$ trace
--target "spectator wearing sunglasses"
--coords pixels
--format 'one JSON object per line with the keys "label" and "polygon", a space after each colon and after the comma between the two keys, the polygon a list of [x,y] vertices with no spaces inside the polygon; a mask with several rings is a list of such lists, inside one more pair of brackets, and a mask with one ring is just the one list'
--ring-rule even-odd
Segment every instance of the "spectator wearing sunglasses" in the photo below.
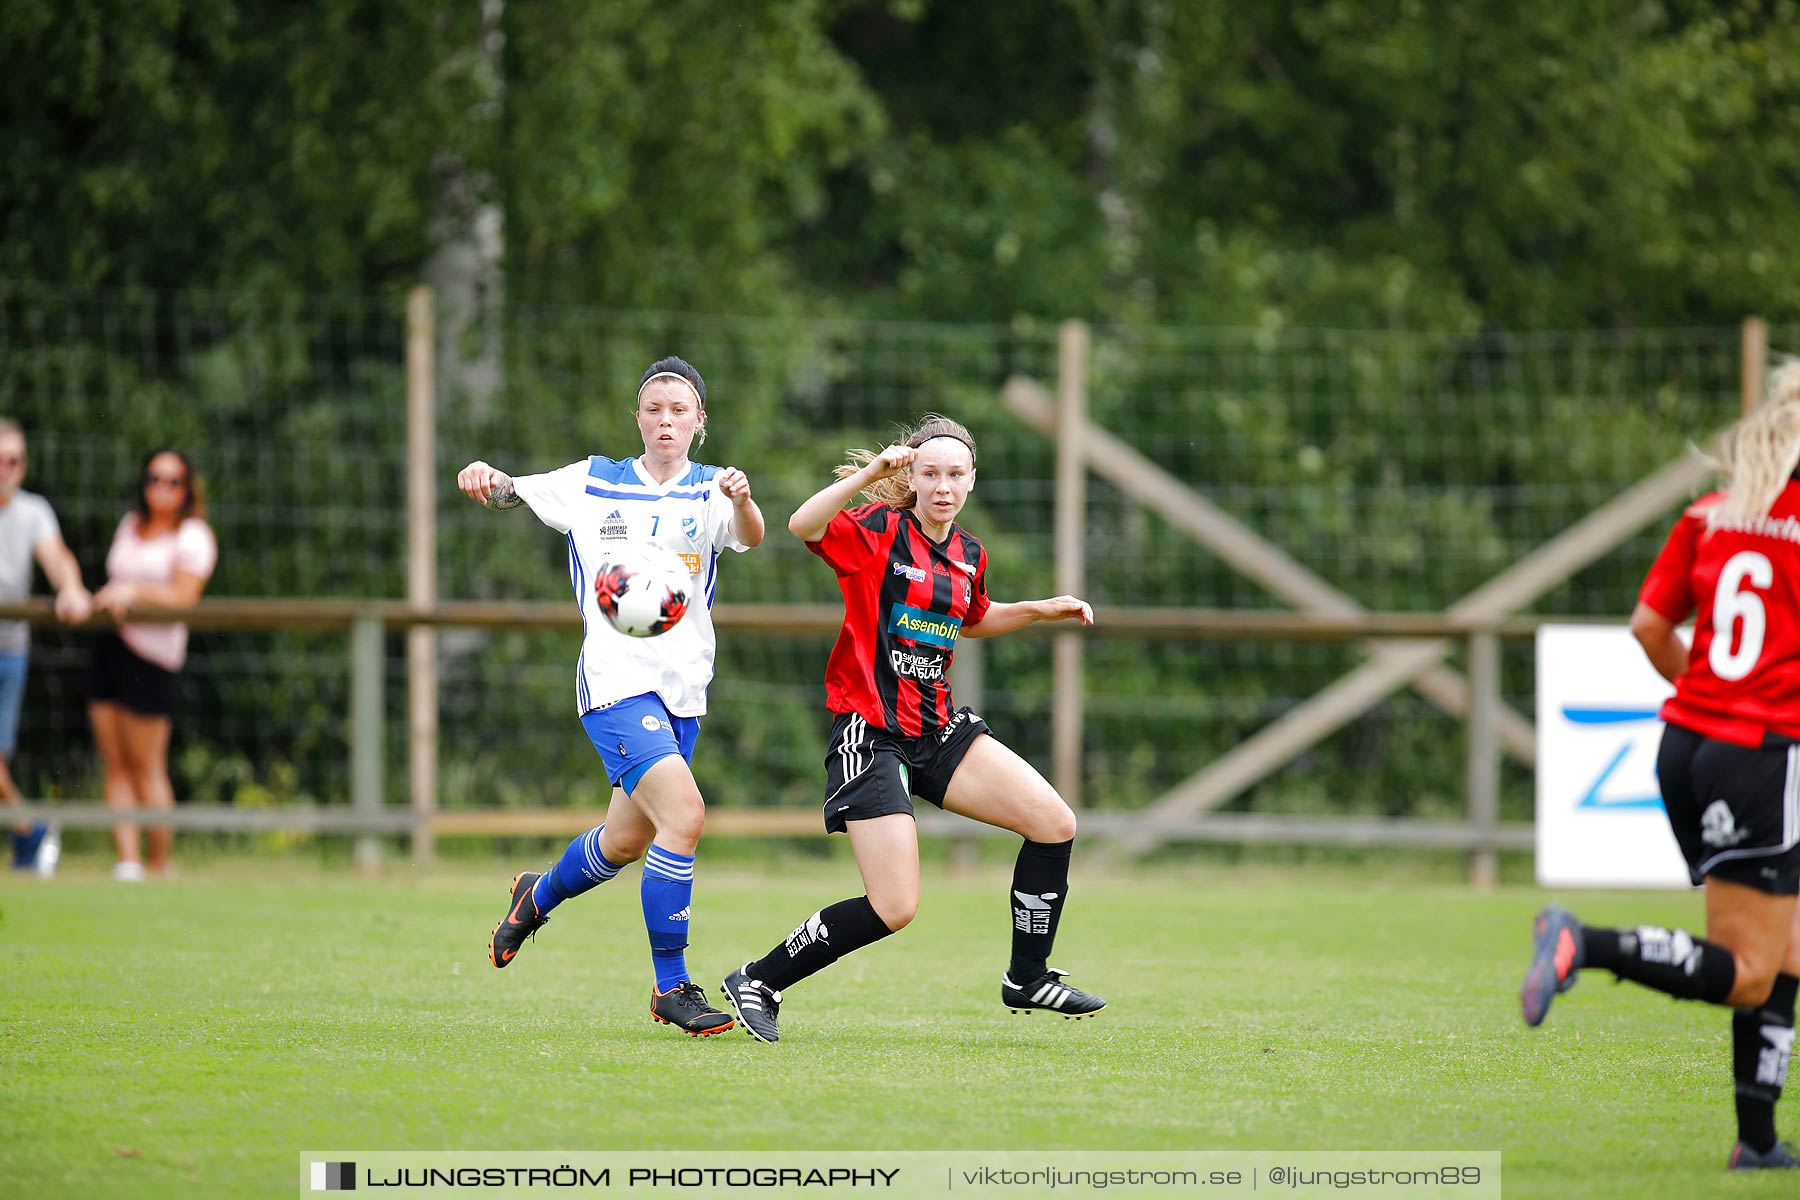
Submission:
{"label": "spectator wearing sunglasses", "polygon": [[[204,519],[204,486],[185,453],[164,447],[144,459],[135,504],[120,523],[107,558],[107,582],[93,602],[120,622],[119,629],[95,639],[89,678],[89,717],[104,768],[105,802],[126,818],[138,808],[168,810],[175,802],[167,768],[175,679],[185,662],[189,630],[184,624],[127,622],[129,612],[139,606],[182,608],[195,606],[217,562],[217,541]],[[137,824],[127,820],[113,827],[118,857],[114,877],[125,882],[143,881],[147,871],[166,875],[172,868],[173,829],[153,826],[141,840]]]}

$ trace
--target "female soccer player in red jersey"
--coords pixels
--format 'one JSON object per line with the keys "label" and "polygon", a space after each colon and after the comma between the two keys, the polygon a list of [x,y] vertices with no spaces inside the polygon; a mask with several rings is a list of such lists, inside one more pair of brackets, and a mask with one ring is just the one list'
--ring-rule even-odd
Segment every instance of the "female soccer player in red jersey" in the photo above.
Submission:
{"label": "female soccer player in red jersey", "polygon": [[[1038,621],[1093,620],[1089,605],[1074,596],[1009,603],[989,602],[985,584],[986,551],[956,520],[975,482],[975,444],[966,427],[935,415],[879,454],[852,450],[853,465],[837,468],[838,479],[797,509],[788,527],[835,570],[845,601],[845,619],[826,668],[827,704],[835,718],[828,746],[824,818],[828,832],[848,832],[867,893],[815,912],[764,957],[733,972],[724,980],[725,993],[752,1037],[774,1043],[782,990],[910,923],[921,896],[919,857],[911,795],[985,823],[1015,831],[1024,838],[1014,873],[1012,959],[1002,981],[1002,1001],[1014,1011],[1044,1010],[1075,1018],[1101,1011],[1103,1000],[1066,984],[1047,962],[1064,902],[1076,822],[1070,807],[1030,765],[988,733],[985,723],[967,708],[953,708],[946,673],[959,638],[1002,635]],[[873,502],[845,509],[859,491]]]}
{"label": "female soccer player in red jersey", "polygon": [[[1560,906],[1546,907],[1535,920],[1533,958],[1521,990],[1522,1011],[1529,1026],[1542,1022],[1554,996],[1571,988],[1582,968],[1601,968],[1675,997],[1731,1006],[1738,1134],[1729,1169],[1800,1168],[1794,1144],[1778,1142],[1774,1119],[1794,1037],[1797,982],[1800,974],[1800,582],[1800,362],[1772,374],[1768,402],[1728,431],[1719,448],[1725,488],[1692,504],[1679,519],[1644,583],[1630,626],[1657,670],[1677,686],[1660,713],[1667,724],[1657,762],[1666,812],[1695,884],[1705,886],[1706,937],[1653,926],[1611,930],[1585,926]],[[1691,615],[1696,618],[1691,651],[1676,636],[1676,625]]]}

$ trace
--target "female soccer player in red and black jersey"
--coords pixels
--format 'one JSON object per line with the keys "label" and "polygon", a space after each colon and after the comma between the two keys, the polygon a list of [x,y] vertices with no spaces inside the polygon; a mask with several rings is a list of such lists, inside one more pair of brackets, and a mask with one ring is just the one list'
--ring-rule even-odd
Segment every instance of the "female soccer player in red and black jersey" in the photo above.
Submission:
{"label": "female soccer player in red and black jersey", "polygon": [[[969,709],[953,707],[946,673],[959,638],[1002,635],[1038,621],[1093,620],[1090,606],[1073,596],[1009,603],[990,602],[986,589],[987,551],[955,521],[975,481],[975,444],[966,427],[935,415],[879,454],[852,450],[853,466],[838,467],[839,480],[811,497],[793,515],[788,528],[837,572],[846,614],[826,670],[827,705],[835,717],[826,757],[825,822],[828,832],[848,832],[867,893],[815,912],[764,957],[730,973],[723,986],[747,1030],[760,1041],[775,1042],[781,991],[911,922],[920,900],[920,866],[911,796],[1023,836],[1012,887],[1012,958],[1001,987],[1003,1004],[1016,1011],[1045,1010],[1076,1018],[1102,1010],[1102,999],[1063,983],[1048,961],[1065,897],[1076,818],[1066,803],[1030,765],[988,733],[985,723]],[[874,502],[844,509],[859,491]]]}
{"label": "female soccer player in red and black jersey", "polygon": [[[1537,916],[1533,959],[1520,994],[1525,1021],[1534,1027],[1544,1019],[1553,997],[1573,986],[1581,968],[1600,968],[1672,996],[1730,1006],[1739,1139],[1727,1163],[1731,1169],[1800,1168],[1793,1143],[1778,1143],[1774,1119],[1794,1037],[1797,982],[1800,974],[1800,582],[1800,362],[1772,375],[1769,401],[1726,433],[1719,451],[1726,487],[1695,502],[1679,519],[1645,581],[1630,624],[1653,664],[1677,688],[1660,713],[1667,724],[1658,757],[1658,776],[1670,824],[1695,883],[1705,886],[1706,937],[1654,926],[1605,930],[1584,925],[1561,907],[1549,906]],[[1677,638],[1676,625],[1695,616],[1691,651]]]}

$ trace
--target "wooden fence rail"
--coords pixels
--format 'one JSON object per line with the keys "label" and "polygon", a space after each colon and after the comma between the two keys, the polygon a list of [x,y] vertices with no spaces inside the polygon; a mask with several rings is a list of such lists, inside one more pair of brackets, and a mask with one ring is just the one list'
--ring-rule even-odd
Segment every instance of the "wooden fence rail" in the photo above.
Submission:
{"label": "wooden fence rail", "polygon": [[[1171,818],[1143,813],[1084,809],[1080,823],[1088,835],[1165,841],[1445,848],[1467,851],[1484,863],[1499,851],[1531,848],[1532,826],[1498,823],[1498,745],[1490,728],[1500,695],[1497,640],[1530,638],[1543,623],[1617,624],[1584,618],[1361,611],[1344,613],[1101,606],[1094,625],[1077,635],[1162,641],[1362,641],[1370,639],[1466,639],[1474,713],[1469,740],[1469,816],[1460,822],[1206,812]],[[382,835],[470,836],[568,836],[592,826],[589,810],[528,809],[441,810],[383,803],[386,633],[436,627],[580,630],[580,614],[564,602],[446,601],[425,605],[393,600],[214,598],[187,610],[138,609],[133,621],[180,620],[195,629],[253,631],[339,631],[348,635],[351,709],[348,718],[349,805],[256,807],[184,806],[165,813],[134,812],[138,824],[234,831],[298,830],[356,835],[358,862],[376,862]],[[842,619],[837,605],[737,605],[715,608],[715,625],[740,634],[830,637]],[[810,836],[821,827],[816,809],[720,809],[708,811],[708,832],[731,835]],[[27,815],[76,827],[104,827],[116,819],[102,803],[28,804]],[[967,838],[1005,833],[949,814],[920,812],[921,832]],[[0,620],[19,619],[45,626],[57,624],[48,599],[0,605]],[[99,614],[83,628],[110,628],[111,619]],[[1034,626],[1037,637],[1071,631]]]}

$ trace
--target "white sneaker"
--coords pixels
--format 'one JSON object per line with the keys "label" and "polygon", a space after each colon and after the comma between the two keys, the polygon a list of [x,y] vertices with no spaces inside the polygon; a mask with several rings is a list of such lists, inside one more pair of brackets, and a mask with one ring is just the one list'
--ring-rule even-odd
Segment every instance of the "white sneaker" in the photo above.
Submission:
{"label": "white sneaker", "polygon": [[136,883],[144,881],[146,874],[142,863],[137,861],[120,861],[113,866],[113,878],[118,882]]}
{"label": "white sneaker", "polygon": [[41,842],[34,863],[34,868],[38,876],[47,878],[54,876],[60,859],[60,839],[58,827],[51,825]]}

